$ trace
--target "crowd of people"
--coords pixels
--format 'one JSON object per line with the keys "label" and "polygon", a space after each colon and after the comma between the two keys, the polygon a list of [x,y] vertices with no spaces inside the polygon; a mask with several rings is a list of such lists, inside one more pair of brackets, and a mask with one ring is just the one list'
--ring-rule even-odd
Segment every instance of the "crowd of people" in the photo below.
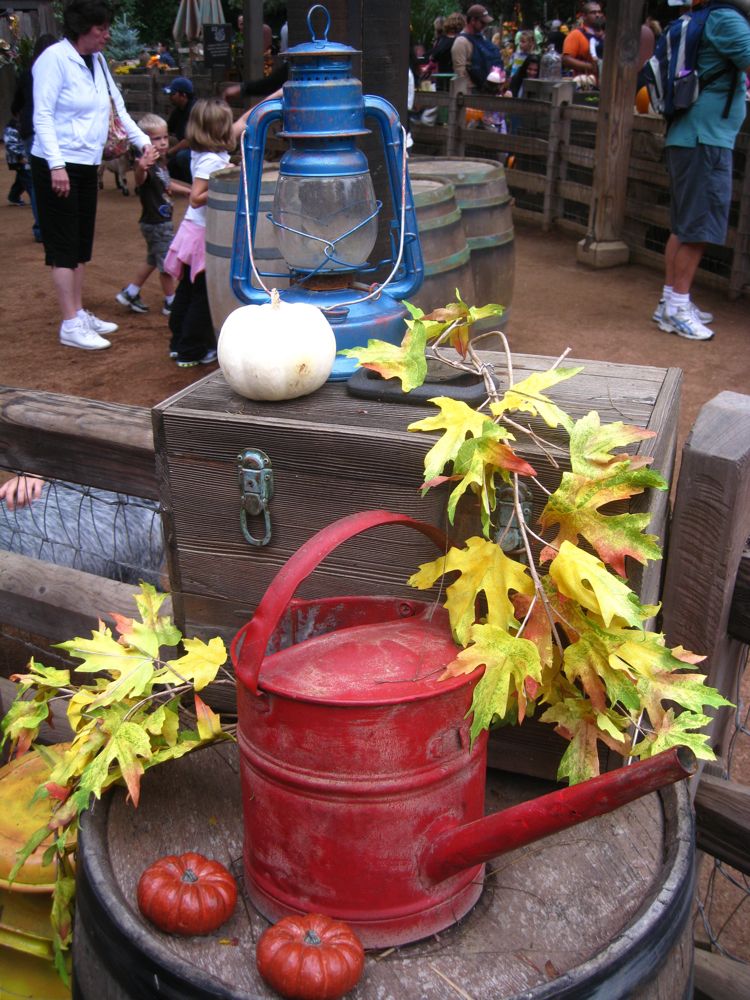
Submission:
{"label": "crowd of people", "polygon": [[512,23],[499,24],[482,4],[471,5],[465,13],[458,11],[435,19],[432,43],[427,46],[417,43],[412,46],[411,68],[417,85],[425,89],[447,90],[451,79],[455,79],[458,91],[470,93],[494,93],[510,97],[523,96],[523,82],[530,78],[558,79],[564,76],[572,77],[580,88],[591,89],[598,87],[605,40],[605,18],[600,2],[588,0],[581,7],[580,16],[569,24],[553,18],[545,27],[538,23],[523,29]]}

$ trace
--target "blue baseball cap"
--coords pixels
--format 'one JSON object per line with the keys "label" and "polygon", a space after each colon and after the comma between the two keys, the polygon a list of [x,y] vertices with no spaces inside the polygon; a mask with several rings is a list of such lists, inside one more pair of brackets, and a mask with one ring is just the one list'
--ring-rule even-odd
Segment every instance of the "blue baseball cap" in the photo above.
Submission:
{"label": "blue baseball cap", "polygon": [[164,87],[164,93],[166,94],[179,93],[192,96],[194,92],[193,84],[189,79],[182,77],[177,77],[166,87]]}

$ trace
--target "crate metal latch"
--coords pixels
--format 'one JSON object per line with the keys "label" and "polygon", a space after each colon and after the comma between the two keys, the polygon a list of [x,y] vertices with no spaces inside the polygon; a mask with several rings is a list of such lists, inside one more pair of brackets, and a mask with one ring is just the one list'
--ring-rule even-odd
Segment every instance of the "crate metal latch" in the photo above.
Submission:
{"label": "crate metal latch", "polygon": [[[270,502],[273,496],[273,472],[269,457],[260,449],[246,449],[238,455],[238,471],[241,500],[240,522],[243,534],[247,542],[253,546],[260,547],[267,545],[271,539]],[[264,519],[264,534],[262,538],[255,537],[251,532],[247,517],[261,515]]]}

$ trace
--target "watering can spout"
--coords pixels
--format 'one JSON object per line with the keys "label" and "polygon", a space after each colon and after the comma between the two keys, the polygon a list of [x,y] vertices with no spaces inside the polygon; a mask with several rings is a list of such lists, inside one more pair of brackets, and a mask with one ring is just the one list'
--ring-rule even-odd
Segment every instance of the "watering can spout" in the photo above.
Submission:
{"label": "watering can spout", "polygon": [[696,756],[687,747],[675,747],[653,757],[599,776],[583,783],[564,788],[444,832],[431,844],[424,857],[423,872],[432,882],[440,882],[464,870],[486,862],[495,857],[596,816],[605,814],[648,793],[693,775],[697,768]]}

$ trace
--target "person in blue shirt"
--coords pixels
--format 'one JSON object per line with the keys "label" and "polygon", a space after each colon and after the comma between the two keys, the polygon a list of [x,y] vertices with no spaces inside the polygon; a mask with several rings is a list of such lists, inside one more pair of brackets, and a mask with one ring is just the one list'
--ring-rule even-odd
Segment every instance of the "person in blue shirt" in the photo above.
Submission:
{"label": "person in blue shirt", "polygon": [[[670,183],[670,234],[665,250],[665,283],[661,299],[653,315],[661,330],[693,340],[709,340],[714,334],[710,326],[713,316],[698,309],[690,298],[691,287],[707,243],[723,244],[726,239],[732,188],[732,151],[746,112],[746,73],[750,72],[750,22],[740,11],[728,7],[715,9],[709,14],[699,47],[697,69],[700,77],[709,77],[721,70],[726,70],[703,89],[695,104],[671,123],[666,136],[666,152]],[[750,0],[736,0],[737,5],[750,13]]]}

